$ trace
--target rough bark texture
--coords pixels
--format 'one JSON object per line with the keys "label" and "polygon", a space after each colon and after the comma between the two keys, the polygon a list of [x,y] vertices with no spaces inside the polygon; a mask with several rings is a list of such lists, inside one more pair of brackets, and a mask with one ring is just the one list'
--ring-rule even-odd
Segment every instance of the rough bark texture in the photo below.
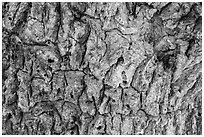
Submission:
{"label": "rough bark texture", "polygon": [[2,103],[3,107],[2,114],[3,134],[25,135],[55,134],[59,135],[70,134],[92,134],[109,135],[128,134],[132,135],[143,134],[147,135],[174,134],[182,135],[197,134],[202,134],[202,27],[202,3],[147,3],[143,2],[137,3],[16,3],[3,2],[2,7],[2,28],[2,68]]}

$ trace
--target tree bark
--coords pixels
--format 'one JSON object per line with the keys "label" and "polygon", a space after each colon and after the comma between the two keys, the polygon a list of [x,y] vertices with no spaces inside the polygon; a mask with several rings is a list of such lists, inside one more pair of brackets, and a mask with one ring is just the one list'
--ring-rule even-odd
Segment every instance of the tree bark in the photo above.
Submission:
{"label": "tree bark", "polygon": [[181,135],[202,135],[202,3],[188,2],[173,3],[143,2],[119,2],[107,3],[85,2],[67,3],[61,2],[57,3],[37,2],[24,3],[18,2],[14,3],[4,2],[2,6],[2,125],[2,134],[7,135],[73,135],[77,134],[86,135],[164,135],[168,134]]}

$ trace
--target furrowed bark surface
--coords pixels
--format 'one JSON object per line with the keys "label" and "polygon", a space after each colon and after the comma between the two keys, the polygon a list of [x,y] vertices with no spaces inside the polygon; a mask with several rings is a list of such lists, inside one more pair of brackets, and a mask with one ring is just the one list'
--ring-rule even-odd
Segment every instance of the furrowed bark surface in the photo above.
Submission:
{"label": "furrowed bark surface", "polygon": [[98,134],[103,135],[164,135],[168,134],[185,135],[202,135],[202,3],[185,2],[177,3],[132,2],[122,3],[97,3],[93,2],[87,3],[23,3],[19,2],[13,3],[3,2],[2,7],[2,108],[2,130],[4,135],[41,135],[45,134],[66,135],[73,135],[77,134],[86,135]]}

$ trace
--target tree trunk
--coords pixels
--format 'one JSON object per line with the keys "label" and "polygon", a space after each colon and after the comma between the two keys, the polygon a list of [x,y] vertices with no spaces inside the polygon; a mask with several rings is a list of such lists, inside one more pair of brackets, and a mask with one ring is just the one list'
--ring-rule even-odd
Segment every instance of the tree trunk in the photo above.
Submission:
{"label": "tree trunk", "polygon": [[103,135],[164,135],[168,134],[185,135],[202,135],[202,3],[175,3],[142,2],[130,3],[98,3],[94,2],[60,3],[13,3],[3,2],[2,7],[2,101],[2,134],[23,135],[40,135],[44,134],[69,135],[79,134],[86,135],[98,134]]}

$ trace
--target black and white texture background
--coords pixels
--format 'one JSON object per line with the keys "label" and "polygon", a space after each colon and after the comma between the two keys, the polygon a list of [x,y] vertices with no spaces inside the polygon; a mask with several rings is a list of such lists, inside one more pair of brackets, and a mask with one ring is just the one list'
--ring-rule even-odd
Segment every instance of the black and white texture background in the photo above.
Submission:
{"label": "black and white texture background", "polygon": [[111,2],[64,2],[54,3],[18,2],[12,3],[3,1],[2,6],[2,131],[4,135],[41,135],[45,134],[66,135],[78,134],[83,135],[90,135],[94,134],[103,135],[164,135],[168,134],[183,135],[202,135],[202,10],[202,3],[186,2],[161,2]]}

